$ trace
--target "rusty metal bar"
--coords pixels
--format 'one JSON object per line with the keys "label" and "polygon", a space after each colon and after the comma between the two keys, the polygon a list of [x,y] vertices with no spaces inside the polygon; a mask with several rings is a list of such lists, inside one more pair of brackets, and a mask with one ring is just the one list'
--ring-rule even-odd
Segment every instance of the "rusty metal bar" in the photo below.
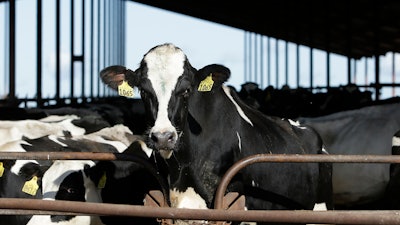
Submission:
{"label": "rusty metal bar", "polygon": [[[251,164],[261,162],[269,162],[278,163],[282,162],[297,163],[327,162],[338,163],[400,163],[400,155],[350,155],[332,154],[328,155],[310,154],[256,154],[244,158],[237,162],[237,164]],[[29,159],[44,160],[115,160],[130,160],[131,156],[130,154],[118,153],[87,152],[44,152],[0,152],[0,160],[25,160]]]}
{"label": "rusty metal bar", "polygon": [[229,183],[236,173],[243,168],[247,166],[255,163],[266,162],[285,162],[300,163],[321,162],[344,163],[400,163],[400,156],[396,155],[332,155],[307,154],[303,155],[293,154],[256,154],[244,158],[240,160],[233,165],[227,171],[221,180],[216,192],[215,201],[215,209],[222,209],[222,199]]}
{"label": "rusty metal bar", "polygon": [[[183,209],[164,207],[158,208],[147,206],[125,205],[120,204],[98,203],[63,201],[59,200],[55,201],[28,199],[22,199],[4,198],[0,200],[0,209],[22,209],[17,212],[22,213],[26,210],[30,210],[34,209],[41,210],[36,214],[48,214],[43,211],[54,212],[68,212],[77,213],[77,215],[105,215],[128,216],[135,216],[156,218],[179,219],[218,221],[244,221],[267,222],[307,223],[355,224],[400,224],[400,211],[392,211],[388,210],[382,211],[363,210],[357,211],[321,211],[299,210],[292,211],[290,210],[228,210],[204,209]],[[30,215],[33,211],[27,211]],[[4,211],[1,210],[0,215]]]}
{"label": "rusty metal bar", "polygon": [[[0,208],[9,209],[19,209],[14,213],[23,214],[32,214],[32,209],[36,209],[35,214],[39,213],[44,214],[56,212],[69,212],[83,214],[134,216],[148,217],[170,219],[185,219],[219,221],[247,221],[266,222],[313,223],[358,224],[400,224],[400,211],[380,210],[374,210],[341,211],[336,210],[328,211],[321,211],[297,210],[293,211],[287,210],[251,210],[247,211],[241,210],[226,210],[222,209],[222,199],[228,184],[234,175],[241,169],[251,164],[265,162],[282,163],[280,162],[299,163],[328,162],[339,163],[400,163],[400,156],[394,155],[308,155],[286,154],[258,154],[244,158],[233,165],[225,174],[221,181],[216,193],[215,210],[181,209],[164,207],[155,209],[154,207],[111,204],[103,203],[92,203],[52,201],[24,199],[0,199]],[[0,160],[25,159],[39,159],[46,160],[65,159],[82,160],[86,159],[97,160],[133,160],[137,159],[129,154],[117,153],[75,152],[36,152],[32,153],[22,152],[0,152]],[[11,211],[4,211],[10,214]],[[24,201],[34,201],[28,203]]]}

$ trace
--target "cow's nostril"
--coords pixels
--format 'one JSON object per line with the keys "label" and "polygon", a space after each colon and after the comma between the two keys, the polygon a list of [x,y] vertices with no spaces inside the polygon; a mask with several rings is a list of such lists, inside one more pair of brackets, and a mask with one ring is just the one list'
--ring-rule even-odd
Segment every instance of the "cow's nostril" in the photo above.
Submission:
{"label": "cow's nostril", "polygon": [[151,140],[155,142],[156,144],[158,142],[157,133],[151,133]]}

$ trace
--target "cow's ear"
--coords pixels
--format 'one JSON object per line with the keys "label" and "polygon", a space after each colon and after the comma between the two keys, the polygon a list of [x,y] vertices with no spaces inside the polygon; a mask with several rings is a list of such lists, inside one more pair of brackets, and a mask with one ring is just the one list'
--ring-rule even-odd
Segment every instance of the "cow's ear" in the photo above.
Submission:
{"label": "cow's ear", "polygon": [[196,78],[200,81],[199,85],[201,85],[201,82],[207,82],[207,79],[212,79],[212,83],[216,85],[220,85],[228,80],[230,76],[230,69],[222,65],[216,64],[212,64],[204,67],[197,72]]}
{"label": "cow's ear", "polygon": [[118,86],[122,84],[125,81],[127,81],[129,85],[133,86],[137,86],[137,75],[135,70],[135,72],[123,66],[118,65],[115,65],[107,67],[100,71],[100,76],[104,84],[108,85],[110,87],[115,90],[118,90]]}

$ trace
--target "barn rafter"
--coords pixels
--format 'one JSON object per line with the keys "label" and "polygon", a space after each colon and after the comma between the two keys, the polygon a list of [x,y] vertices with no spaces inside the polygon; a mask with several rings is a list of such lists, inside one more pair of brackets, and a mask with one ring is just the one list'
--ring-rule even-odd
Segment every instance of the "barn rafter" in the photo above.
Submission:
{"label": "barn rafter", "polygon": [[155,0],[134,0],[137,2],[198,18],[218,23],[275,38],[287,41],[356,59],[380,55],[384,55],[388,52],[400,52],[400,1],[356,0],[349,1],[343,0],[326,0],[322,1],[312,0],[276,0],[267,2],[252,0],[234,2],[230,1],[209,1],[199,0],[189,1],[173,0],[169,1]]}

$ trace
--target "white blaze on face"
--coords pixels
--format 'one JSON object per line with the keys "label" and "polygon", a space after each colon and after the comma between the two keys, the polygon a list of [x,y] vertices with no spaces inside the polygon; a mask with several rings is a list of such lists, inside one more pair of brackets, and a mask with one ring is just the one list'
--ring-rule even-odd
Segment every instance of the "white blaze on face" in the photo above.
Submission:
{"label": "white blaze on face", "polygon": [[157,98],[158,100],[158,111],[156,120],[151,132],[174,132],[176,135],[176,131],[168,117],[168,105],[172,92],[175,87],[179,77],[183,74],[184,70],[183,65],[184,67],[185,56],[183,52],[172,45],[164,45],[157,48],[147,54],[144,59],[147,64],[148,70],[148,78],[151,82]]}

